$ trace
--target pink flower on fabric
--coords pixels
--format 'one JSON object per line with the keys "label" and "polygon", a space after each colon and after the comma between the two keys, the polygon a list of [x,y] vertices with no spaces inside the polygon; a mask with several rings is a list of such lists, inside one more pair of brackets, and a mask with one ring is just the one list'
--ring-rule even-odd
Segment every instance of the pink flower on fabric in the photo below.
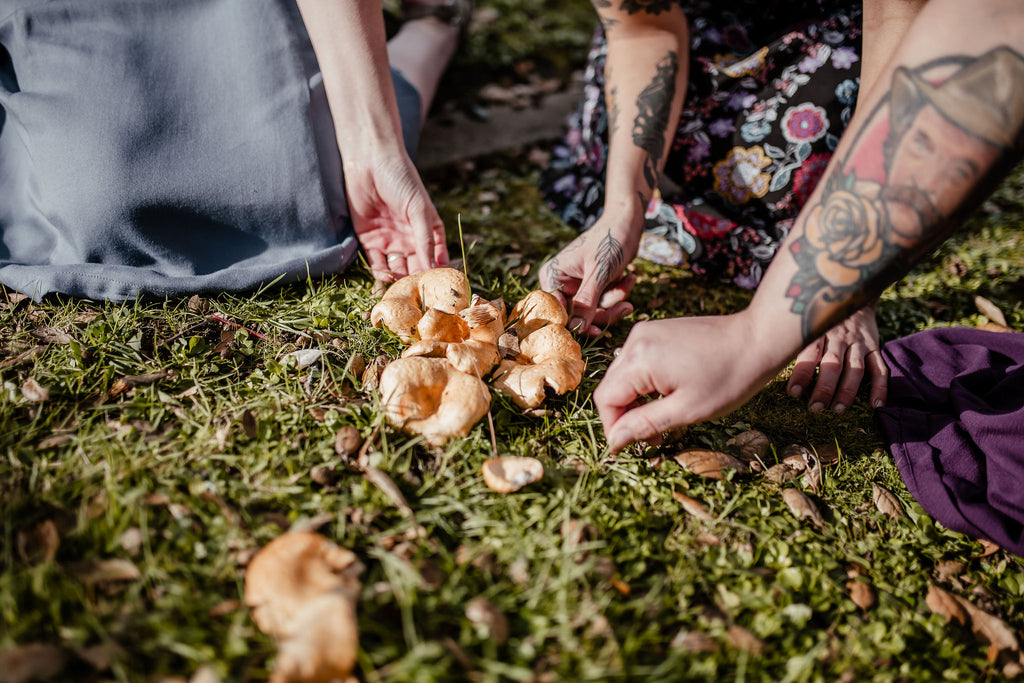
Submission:
{"label": "pink flower on fabric", "polygon": [[815,142],[824,136],[828,130],[829,124],[824,108],[816,106],[808,102],[796,106],[787,110],[782,119],[782,134],[788,142],[795,144]]}

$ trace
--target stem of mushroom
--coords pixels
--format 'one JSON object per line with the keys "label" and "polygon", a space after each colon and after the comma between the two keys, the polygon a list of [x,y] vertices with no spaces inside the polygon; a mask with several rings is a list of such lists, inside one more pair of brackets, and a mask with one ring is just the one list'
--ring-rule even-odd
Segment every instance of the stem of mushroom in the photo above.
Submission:
{"label": "stem of mushroom", "polygon": [[491,411],[488,410],[487,414],[490,437],[492,449],[493,456],[498,458],[498,452],[496,442],[496,438],[492,415]]}

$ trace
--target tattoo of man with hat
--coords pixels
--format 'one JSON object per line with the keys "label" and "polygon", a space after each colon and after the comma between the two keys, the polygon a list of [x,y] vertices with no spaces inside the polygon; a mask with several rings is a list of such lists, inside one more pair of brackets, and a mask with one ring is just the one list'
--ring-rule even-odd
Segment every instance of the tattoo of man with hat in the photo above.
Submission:
{"label": "tattoo of man with hat", "polygon": [[[790,244],[790,252],[799,266],[787,291],[792,311],[802,316],[803,337],[808,343],[825,331],[836,318],[829,304],[846,300],[846,314],[856,310],[948,236],[1021,153],[1024,140],[1024,56],[1003,46],[979,57],[938,60],[913,70],[901,67],[895,71],[890,92],[861,129],[848,155],[824,182],[821,199],[804,213],[802,234]],[[930,76],[937,72],[947,72],[954,71],[940,81]]]}

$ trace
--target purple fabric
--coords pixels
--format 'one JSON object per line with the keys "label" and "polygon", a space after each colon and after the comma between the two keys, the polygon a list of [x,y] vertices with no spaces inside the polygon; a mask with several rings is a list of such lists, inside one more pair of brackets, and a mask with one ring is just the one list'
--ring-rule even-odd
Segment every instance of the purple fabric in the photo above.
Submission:
{"label": "purple fabric", "polygon": [[949,528],[976,538],[986,538],[1024,557],[1024,333],[999,333],[967,328],[943,328],[921,332],[885,344],[881,351],[891,374],[887,405],[877,412],[896,464],[909,490],[930,515]]}

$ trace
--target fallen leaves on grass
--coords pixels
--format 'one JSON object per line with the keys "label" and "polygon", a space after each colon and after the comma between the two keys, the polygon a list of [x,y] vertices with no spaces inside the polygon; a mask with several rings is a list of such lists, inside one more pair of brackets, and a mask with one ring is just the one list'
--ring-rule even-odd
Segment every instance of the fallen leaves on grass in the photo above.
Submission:
{"label": "fallen leaves on grass", "polygon": [[738,450],[740,459],[748,462],[753,461],[763,461],[767,456],[771,449],[771,445],[767,436],[762,432],[755,430],[749,430],[733,437],[727,441],[726,445],[735,447]]}
{"label": "fallen leaves on grass", "polygon": [[534,457],[500,456],[487,459],[482,468],[482,472],[484,483],[493,490],[499,493],[510,493],[518,490],[531,483],[538,481],[543,477],[544,469],[542,463]]}
{"label": "fallen leaves on grass", "polygon": [[866,611],[872,607],[876,601],[875,595],[871,585],[856,578],[852,578],[846,583],[846,587],[849,592],[851,601],[862,610]]}
{"label": "fallen leaves on grass", "polygon": [[681,506],[686,512],[700,520],[705,521],[712,519],[712,516],[705,505],[697,500],[679,492],[673,492],[673,497]]}
{"label": "fallen leaves on grass", "polygon": [[0,683],[26,683],[30,681],[45,680],[53,678],[62,672],[66,663],[67,656],[64,649],[55,645],[40,643],[29,643],[17,646],[0,653]]}
{"label": "fallen leaves on grass", "polygon": [[102,560],[78,562],[70,564],[66,567],[74,576],[87,585],[95,585],[110,584],[141,579],[141,573],[134,563],[126,559],[114,558]]}
{"label": "fallen leaves on grass", "polygon": [[734,457],[723,452],[701,449],[690,449],[676,454],[674,458],[683,468],[692,473],[704,477],[714,479],[724,479],[723,470],[734,470],[740,473],[747,473],[749,470],[746,464]]}
{"label": "fallen leaves on grass", "polygon": [[1000,662],[1004,667],[1004,675],[1014,676],[1024,672],[1024,660],[1017,637],[1011,629],[999,618],[979,608],[965,598],[949,592],[935,585],[931,585],[926,596],[926,603],[932,612],[945,618],[947,623],[954,621],[963,626],[969,627],[977,639],[988,646],[987,657],[990,663]]}
{"label": "fallen leaves on grass", "polygon": [[322,683],[345,678],[354,667],[358,648],[358,634],[355,602],[361,585],[358,577],[364,567],[352,552],[338,546],[321,535],[311,532],[293,532],[282,535],[263,548],[252,559],[245,574],[245,602],[253,609],[252,616],[260,630],[278,639],[278,654],[271,680],[278,683]]}
{"label": "fallen leaves on grass", "polygon": [[732,646],[751,655],[759,657],[763,654],[766,648],[766,644],[759,638],[746,628],[735,624],[728,628],[726,636],[729,642]]}
{"label": "fallen leaves on grass", "polygon": [[60,545],[60,537],[56,524],[51,520],[46,520],[27,531],[19,531],[16,538],[18,554],[24,562],[34,565],[51,561],[55,558]]}
{"label": "fallen leaves on grass", "polygon": [[824,521],[817,506],[808,496],[798,489],[792,488],[787,488],[782,491],[782,496],[784,501],[791,512],[798,520],[807,519],[820,529],[824,527]]}
{"label": "fallen leaves on grass", "polygon": [[50,397],[50,390],[31,377],[28,377],[22,384],[20,388],[23,396],[28,402],[39,403],[47,401]]}
{"label": "fallen leaves on grass", "polygon": [[881,485],[873,483],[873,502],[878,510],[895,521],[904,516],[904,512],[902,507],[893,493]]}
{"label": "fallen leaves on grass", "polygon": [[1008,328],[1008,323],[1003,313],[994,303],[982,296],[976,294],[974,301],[977,310],[990,321],[1004,328]]}

